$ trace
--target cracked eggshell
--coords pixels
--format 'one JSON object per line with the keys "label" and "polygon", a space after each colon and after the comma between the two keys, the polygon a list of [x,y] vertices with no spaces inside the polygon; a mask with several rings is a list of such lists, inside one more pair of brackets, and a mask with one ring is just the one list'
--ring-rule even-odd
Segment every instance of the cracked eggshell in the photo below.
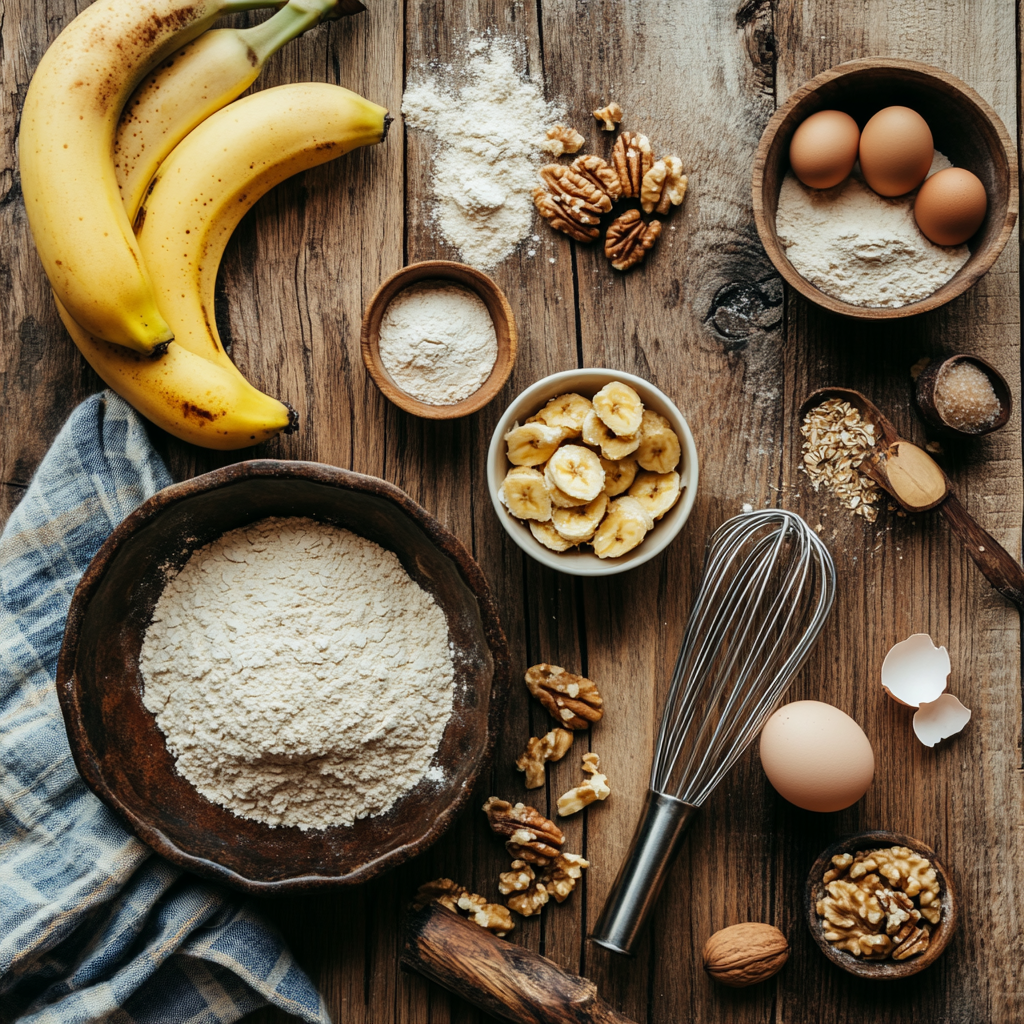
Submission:
{"label": "cracked eggshell", "polygon": [[881,669],[881,679],[883,687],[889,696],[904,706],[916,708],[925,703],[935,702],[945,691],[951,668],[948,652],[945,647],[936,647],[929,635],[918,633],[893,646],[886,656]]}
{"label": "cracked eggshell", "polygon": [[916,736],[926,746],[933,747],[939,742],[960,732],[972,718],[972,711],[966,708],[956,697],[950,694],[943,694],[935,700],[921,704],[913,719],[913,728]]}

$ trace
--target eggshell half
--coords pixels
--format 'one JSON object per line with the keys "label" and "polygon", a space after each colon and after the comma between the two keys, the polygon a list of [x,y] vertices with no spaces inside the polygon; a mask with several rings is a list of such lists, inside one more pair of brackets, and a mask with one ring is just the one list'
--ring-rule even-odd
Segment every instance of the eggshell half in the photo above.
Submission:
{"label": "eggshell half", "polygon": [[946,689],[951,667],[948,652],[945,647],[936,647],[929,634],[914,634],[909,638],[894,645],[887,654],[881,669],[881,679],[883,687],[888,695],[904,706],[916,708],[923,703],[935,701]]}
{"label": "eggshell half", "polygon": [[931,703],[923,703],[914,716],[913,727],[916,736],[926,746],[933,747],[938,743],[960,732],[971,719],[972,713],[954,695],[944,694]]}
{"label": "eggshell half", "polygon": [[838,708],[820,701],[798,701],[783,706],[765,723],[760,740],[761,762],[769,781],[783,798],[799,807],[816,812],[838,811],[854,804],[864,795],[871,783],[874,771],[874,754],[870,742],[858,724]]}
{"label": "eggshell half", "polygon": [[878,194],[889,197],[904,195],[920,185],[929,172],[934,155],[933,137],[927,122],[916,111],[904,106],[891,106],[878,111],[866,124],[861,134],[859,149],[860,165],[865,181]]}

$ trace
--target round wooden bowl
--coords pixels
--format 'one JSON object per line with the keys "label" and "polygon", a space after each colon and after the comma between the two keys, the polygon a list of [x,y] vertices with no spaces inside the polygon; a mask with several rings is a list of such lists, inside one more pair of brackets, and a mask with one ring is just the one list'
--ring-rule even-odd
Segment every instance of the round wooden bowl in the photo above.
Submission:
{"label": "round wooden bowl", "polygon": [[[867,831],[844,837],[825,849],[813,864],[807,880],[804,896],[804,911],[812,937],[829,960],[849,973],[864,978],[885,980],[903,978],[918,973],[934,963],[946,948],[957,926],[958,912],[956,892],[950,872],[943,866],[929,846],[907,835],[886,831]],[[883,960],[865,960],[833,946],[825,939],[822,923],[816,912],[816,902],[827,894],[822,876],[832,866],[831,858],[836,855],[896,845],[907,847],[927,858],[935,869],[939,884],[942,913],[939,924],[933,928],[928,949],[903,961]]]}
{"label": "round wooden bowl", "polygon": [[[457,538],[402,491],[382,480],[315,463],[262,460],[239,463],[170,487],[151,497],[114,530],[86,570],[73,596],[58,665],[57,688],[75,763],[90,788],[124,818],[136,835],[169,860],[200,875],[260,895],[360,884],[422,852],[448,829],[468,800],[476,779],[489,762],[509,687],[509,653],[491,593],[482,571]],[[143,706],[139,656],[145,633],[169,574],[178,571],[195,550],[227,531],[270,516],[305,516],[353,531],[394,552],[409,575],[433,597],[446,616],[455,662],[453,711],[432,764],[440,768],[441,781],[423,779],[385,814],[356,821],[353,825],[303,831],[296,827],[274,827],[238,816],[202,796],[177,770],[153,715]]]}
{"label": "round wooden bowl", "polygon": [[[512,310],[504,294],[489,276],[467,265],[451,261],[436,260],[412,264],[394,273],[382,283],[370,300],[363,317],[361,331],[361,350],[365,366],[378,388],[386,398],[407,412],[420,417],[434,419],[456,419],[476,412],[488,404],[503,387],[511,372],[517,354],[517,331]],[[460,284],[474,291],[486,305],[495,329],[497,345],[497,358],[489,376],[477,391],[462,401],[451,405],[433,405],[420,401],[401,389],[393,380],[382,363],[379,348],[379,334],[381,321],[390,302],[402,289],[424,280],[435,280]]]}
{"label": "round wooden bowl", "polygon": [[[952,436],[967,437],[979,437],[999,429],[1006,424],[1012,413],[1012,392],[1003,375],[984,359],[973,355],[959,354],[943,359],[933,359],[917,379],[915,387],[915,399],[923,418],[936,429]],[[940,376],[945,369],[963,361],[973,363],[987,375],[1000,405],[1000,412],[991,425],[980,430],[971,431],[958,428],[948,423],[942,418],[935,400],[936,385]]]}
{"label": "round wooden bowl", "polygon": [[[1011,235],[1018,213],[1017,159],[1015,148],[1000,118],[976,92],[946,71],[915,61],[877,57],[849,61],[822,73],[795,91],[771,118],[761,138],[753,166],[753,203],[756,227],[767,254],[785,280],[808,299],[833,312],[860,319],[877,320],[901,318],[933,310],[965,292],[990,269]],[[936,149],[949,158],[953,165],[971,170],[984,184],[988,200],[987,216],[976,234],[967,243],[972,253],[962,268],[927,298],[899,307],[862,307],[828,296],[797,272],[788,259],[776,231],[776,216],[781,185],[789,166],[789,145],[798,125],[813,113],[825,109],[838,109],[851,115],[861,128],[875,112],[890,105],[905,105],[919,112],[930,125]]]}

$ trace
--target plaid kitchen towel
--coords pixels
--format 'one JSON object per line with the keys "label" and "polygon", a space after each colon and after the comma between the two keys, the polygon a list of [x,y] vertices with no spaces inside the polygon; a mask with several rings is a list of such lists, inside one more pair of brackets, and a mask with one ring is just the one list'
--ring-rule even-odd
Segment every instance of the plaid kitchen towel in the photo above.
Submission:
{"label": "plaid kitchen towel", "polygon": [[87,788],[74,767],[55,690],[56,664],[69,604],[77,582],[104,539],[139,504],[172,481],[149,441],[141,420],[123,400],[108,391],[88,399],[72,413],[0,537],[0,1023],[58,1024],[99,1021],[119,1024],[225,1024],[268,1002],[310,1022],[330,1022],[324,1003],[275,930],[251,907],[173,866],[129,833],[116,815]]}

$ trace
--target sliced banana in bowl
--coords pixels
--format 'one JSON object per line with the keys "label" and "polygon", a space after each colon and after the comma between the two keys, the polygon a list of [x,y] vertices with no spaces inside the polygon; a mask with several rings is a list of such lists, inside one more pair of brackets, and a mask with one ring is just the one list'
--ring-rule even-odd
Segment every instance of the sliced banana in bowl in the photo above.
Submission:
{"label": "sliced banana in bowl", "polygon": [[697,454],[691,431],[679,410],[662,392],[640,377],[608,370],[587,369],[552,375],[527,388],[508,408],[495,429],[488,454],[488,483],[493,503],[504,528],[521,549],[548,566],[575,575],[608,575],[638,566],[661,552],[678,534],[692,509],[698,474]]}

